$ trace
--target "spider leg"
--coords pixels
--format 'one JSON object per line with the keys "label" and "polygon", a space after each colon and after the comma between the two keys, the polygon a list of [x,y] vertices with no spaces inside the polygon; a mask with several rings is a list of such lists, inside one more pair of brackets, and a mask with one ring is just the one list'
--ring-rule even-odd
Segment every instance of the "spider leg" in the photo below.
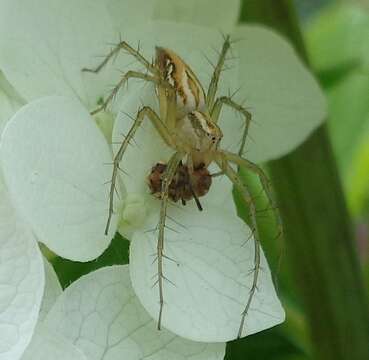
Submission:
{"label": "spider leg", "polygon": [[261,167],[250,161],[236,154],[226,151],[221,151],[225,159],[239,166],[246,168],[254,173],[258,176],[263,189],[265,193],[272,208],[274,215],[278,228],[278,233],[276,238],[283,237],[283,225],[280,213],[275,200],[273,194],[269,179]]}
{"label": "spider leg", "polygon": [[136,71],[132,71],[130,70],[124,74],[120,80],[109,95],[104,101],[101,106],[91,112],[91,115],[94,115],[106,109],[108,105],[114,98],[117,94],[120,88],[121,88],[127,83],[128,79],[133,78],[140,79],[155,83],[158,87],[159,86],[163,88],[171,87],[159,77]]}
{"label": "spider leg", "polygon": [[243,115],[245,120],[245,126],[242,137],[241,142],[240,148],[238,153],[239,157],[243,155],[245,145],[248,132],[252,117],[251,113],[242,106],[235,102],[229,97],[224,96],[217,99],[212,108],[210,112],[212,120],[216,123],[218,122],[219,116],[222,109],[223,105],[225,105],[237,111]]}
{"label": "spider leg", "polygon": [[130,78],[142,79],[156,84],[158,89],[158,94],[161,112],[161,118],[166,119],[169,128],[173,129],[175,125],[176,104],[175,95],[175,91],[160,75],[159,71],[156,66],[143,57],[138,48],[137,50],[133,48],[125,41],[122,41],[117,44],[97,67],[92,69],[88,68],[83,68],[82,71],[85,72],[98,73],[106,66],[110,59],[122,50],[126,51],[145,67],[145,68],[150,74],[137,71],[129,71],[123,75],[121,79],[101,106],[91,112],[92,116],[106,109],[108,105],[128,80]]}
{"label": "spider leg", "polygon": [[97,67],[92,69],[90,68],[83,68],[82,71],[85,72],[89,72],[97,74],[105,67],[112,57],[116,55],[122,50],[126,51],[144,66],[149,72],[153,74],[157,74],[156,68],[147,60],[140,54],[139,48],[137,49],[132,48],[127,42],[121,41],[116,45],[104,59],[101,63],[96,66]]}
{"label": "spider leg", "polygon": [[159,290],[159,302],[160,306],[158,318],[158,329],[161,330],[161,323],[164,304],[163,284],[163,280],[165,279],[163,272],[163,258],[165,258],[164,251],[164,234],[166,223],[168,201],[169,199],[169,187],[176,173],[177,168],[179,164],[183,157],[183,154],[180,152],[176,152],[170,159],[167,166],[165,173],[163,175],[161,193],[161,204],[159,224],[159,234],[157,244],[157,254],[158,278],[157,282]]}
{"label": "spider leg", "polygon": [[254,296],[257,289],[257,284],[260,271],[260,240],[256,217],[257,212],[255,203],[247,187],[242,181],[236,171],[232,169],[225,157],[220,156],[216,161],[218,165],[234,185],[238,188],[244,199],[249,206],[251,222],[252,222],[252,229],[254,244],[254,261],[253,278],[251,286],[245,307],[241,315],[241,320],[238,332],[238,338],[242,337],[242,333],[246,317],[250,308],[252,300]]}
{"label": "spider leg", "polygon": [[119,165],[126,150],[132,139],[133,139],[136,132],[141,125],[146,116],[150,120],[160,135],[167,144],[169,146],[173,146],[173,140],[165,124],[161,120],[154,110],[149,107],[144,107],[138,111],[136,118],[132,126],[125,137],[119,149],[114,158],[113,163],[113,169],[111,182],[109,196],[109,213],[107,222],[105,230],[105,235],[107,235],[109,230],[111,220],[114,209],[114,194],[116,187],[117,176],[118,176]]}
{"label": "spider leg", "polygon": [[212,108],[218,87],[219,80],[221,72],[222,72],[226,56],[231,44],[229,35],[227,35],[224,40],[224,41],[220,55],[218,59],[218,61],[214,69],[210,84],[207,92],[206,101],[207,108],[210,109]]}

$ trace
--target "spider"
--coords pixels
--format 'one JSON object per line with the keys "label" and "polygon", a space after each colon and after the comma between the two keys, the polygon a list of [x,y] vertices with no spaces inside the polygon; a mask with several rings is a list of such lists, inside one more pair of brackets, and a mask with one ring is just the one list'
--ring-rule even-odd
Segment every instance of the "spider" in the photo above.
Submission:
{"label": "spider", "polygon": [[[242,156],[251,120],[251,113],[228,96],[216,97],[220,78],[231,43],[229,36],[226,35],[206,93],[203,87],[190,67],[172,50],[161,47],[156,47],[155,61],[150,62],[142,56],[139,49],[135,49],[124,41],[119,42],[96,68],[92,69],[85,68],[81,71],[97,73],[120,51],[124,50],[144,66],[147,72],[129,71],[124,74],[109,95],[97,109],[91,112],[92,116],[105,109],[131,77],[154,83],[159,104],[159,114],[146,105],[139,110],[132,126],[120,146],[114,158],[109,200],[109,213],[105,233],[107,235],[114,207],[114,192],[121,161],[130,142],[134,137],[137,130],[145,119],[151,121],[158,134],[174,152],[166,164],[158,163],[152,167],[149,177],[151,192],[161,200],[160,217],[158,227],[157,256],[158,284],[160,308],[158,316],[158,328],[160,330],[164,304],[163,283],[165,279],[163,274],[164,244],[168,202],[181,199],[183,203],[194,198],[199,209],[202,210],[198,197],[204,196],[211,186],[211,176],[226,176],[239,191],[249,208],[254,245],[254,263],[252,284],[241,316],[238,337],[240,337],[252,299],[257,289],[258,278],[260,269],[260,238],[256,218],[257,211],[255,203],[248,188],[242,181],[232,164],[247,169],[258,176],[263,189],[274,212],[279,230],[279,237],[282,233],[282,225],[279,213],[272,195],[270,183],[262,168]],[[238,154],[221,149],[222,132],[217,123],[223,106],[227,106],[237,111],[244,117],[245,125]],[[214,161],[219,168],[219,172],[211,175],[207,169]]]}

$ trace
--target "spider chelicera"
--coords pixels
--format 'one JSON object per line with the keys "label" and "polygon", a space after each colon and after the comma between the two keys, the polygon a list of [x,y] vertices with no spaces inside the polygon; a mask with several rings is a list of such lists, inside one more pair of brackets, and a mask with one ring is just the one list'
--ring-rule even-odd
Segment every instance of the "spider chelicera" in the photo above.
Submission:
{"label": "spider chelicera", "polygon": [[[280,234],[282,233],[282,224],[272,193],[269,181],[262,168],[242,156],[251,120],[251,113],[228,96],[216,97],[220,77],[231,43],[229,36],[226,36],[206,94],[194,71],[173,51],[162,47],[156,47],[155,62],[150,62],[138,51],[122,40],[95,69],[83,69],[83,71],[98,73],[119,51],[124,50],[144,66],[147,72],[129,71],[125,73],[110,94],[96,110],[92,111],[92,115],[104,110],[130,78],[141,79],[155,84],[159,105],[159,115],[150,107],[144,106],[139,110],[133,124],[115,156],[110,190],[108,219],[105,231],[107,235],[114,207],[114,193],[120,164],[127,147],[144,120],[151,121],[158,134],[173,152],[168,162],[153,164],[149,178],[150,191],[161,200],[160,218],[158,226],[157,259],[158,279],[156,283],[158,285],[160,308],[158,318],[158,328],[160,329],[164,304],[163,283],[165,279],[163,272],[164,244],[168,202],[181,200],[183,204],[194,198],[200,211],[202,208],[198,198],[205,195],[211,185],[211,176],[225,175],[240,192],[249,208],[254,245],[254,260],[253,279],[241,318],[238,335],[240,337],[251,302],[257,288],[260,265],[260,239],[256,216],[257,212],[254,200],[248,188],[231,165],[240,166],[256,174],[259,178],[263,189],[275,214]],[[245,125],[238,154],[221,149],[222,131],[217,124],[223,106],[227,106],[239,112],[244,117]],[[214,162],[219,166],[219,173],[210,175],[207,167]]]}

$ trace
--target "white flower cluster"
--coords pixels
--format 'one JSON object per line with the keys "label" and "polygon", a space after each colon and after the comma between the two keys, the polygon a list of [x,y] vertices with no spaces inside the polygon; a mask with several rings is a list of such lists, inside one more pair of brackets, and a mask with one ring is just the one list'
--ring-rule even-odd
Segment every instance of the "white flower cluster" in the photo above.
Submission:
{"label": "white flower cluster", "polygon": [[[137,67],[128,56],[123,55],[98,75],[82,73],[81,68],[95,66],[100,60],[95,56],[107,53],[106,43],[115,41],[120,33],[132,46],[140,41],[143,54],[151,60],[156,44],[171,48],[183,57],[206,87],[212,70],[204,55],[216,61],[213,46],[221,47],[220,29],[234,38],[232,68],[222,75],[220,93],[240,89],[238,95],[244,99],[253,117],[246,157],[259,162],[279,157],[297,146],[321,123],[325,115],[325,102],[317,84],[299,60],[290,45],[278,35],[262,27],[237,25],[239,1],[205,0],[201,1],[145,0],[76,0],[2,0],[0,7],[0,69],[3,75],[0,82],[0,141],[1,179],[0,192],[0,360],[33,359],[192,359],[203,360],[224,358],[225,342],[237,336],[240,317],[250,287],[253,262],[253,246],[246,241],[251,230],[237,216],[232,200],[231,185],[222,179],[216,180],[204,200],[205,211],[200,214],[193,206],[170,207],[170,217],[176,221],[166,235],[167,254],[176,261],[167,261],[165,271],[172,284],[166,284],[163,326],[167,330],[157,331],[155,321],[158,310],[158,296],[152,278],[156,271],[152,261],[157,239],[152,231],[158,220],[158,202],[150,198],[145,179],[152,164],[168,158],[168,150],[149,124],[144,125],[135,138],[136,146],[129,147],[122,166],[128,175],[121,178],[121,211],[114,214],[108,237],[104,233],[108,210],[108,193],[114,147],[109,144],[121,140],[131,125],[128,114],[133,117],[142,103],[155,105],[155,94],[151,86],[133,82],[114,103],[111,112],[115,118],[112,136],[109,141],[88,113],[119,79],[117,68],[124,71]],[[103,268],[80,279],[62,291],[52,268],[43,259],[37,243],[43,243],[59,256],[77,261],[93,260],[106,249],[117,229],[131,240],[130,265]],[[267,263],[263,254],[258,290],[247,317],[243,336],[274,326],[284,320],[284,312],[275,293]],[[236,148],[242,121],[232,111],[224,111],[220,125],[224,133],[223,148]]]}

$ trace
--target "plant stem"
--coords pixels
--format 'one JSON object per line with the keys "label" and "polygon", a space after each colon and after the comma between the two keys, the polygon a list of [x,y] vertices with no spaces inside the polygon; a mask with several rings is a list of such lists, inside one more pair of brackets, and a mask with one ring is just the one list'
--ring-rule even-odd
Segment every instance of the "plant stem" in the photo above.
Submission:
{"label": "plant stem", "polygon": [[[351,224],[326,127],[324,124],[312,134],[306,142],[293,152],[279,160],[268,163],[270,177],[273,184],[284,223],[287,258],[296,280],[295,285],[308,317],[316,359],[326,360],[369,359],[369,309],[356,252]],[[282,33],[293,45],[303,61],[308,64],[308,59],[291,0],[247,0],[243,2],[241,21],[262,23]]]}

